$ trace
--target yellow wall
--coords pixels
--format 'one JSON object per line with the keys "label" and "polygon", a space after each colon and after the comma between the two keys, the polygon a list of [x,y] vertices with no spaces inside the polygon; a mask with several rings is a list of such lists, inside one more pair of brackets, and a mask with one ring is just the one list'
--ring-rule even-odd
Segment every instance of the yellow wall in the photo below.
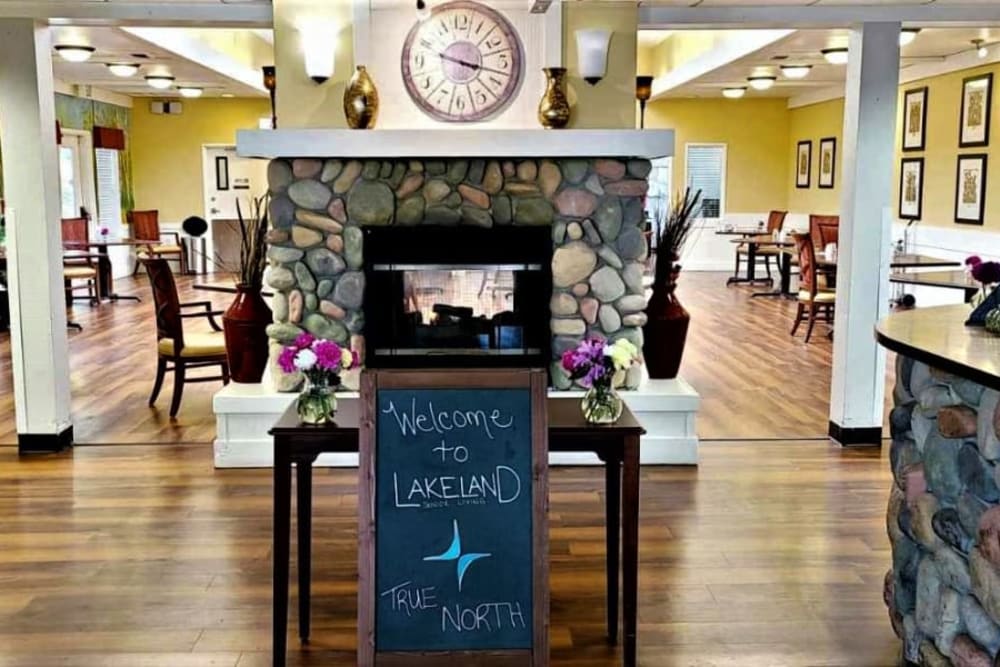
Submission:
{"label": "yellow wall", "polygon": [[257,128],[260,118],[271,116],[268,99],[215,99],[184,100],[182,115],[153,115],[146,100],[138,100],[132,110],[131,146],[135,201],[137,210],[158,209],[163,222],[178,222],[191,215],[204,215],[202,165],[202,145],[207,144],[235,144],[237,129]]}
{"label": "yellow wall", "polygon": [[[839,99],[790,110],[788,140],[786,153],[788,169],[785,185],[788,192],[788,210],[794,213],[837,214],[840,209],[840,194],[842,155],[842,140],[844,100]],[[819,140],[828,137],[837,137],[837,162],[833,189],[819,189],[818,184]],[[812,140],[812,160],[811,183],[809,189],[800,189],[796,187],[794,169],[798,141]]]}
{"label": "yellow wall", "polygon": [[[974,226],[956,225],[954,218],[956,161],[959,154],[983,153],[1000,156],[1000,149],[996,148],[1000,139],[1000,115],[995,102],[992,107],[991,146],[984,148],[959,149],[958,142],[963,79],[986,72],[994,72],[994,86],[1000,86],[1000,63],[910,82],[900,87],[900,93],[896,135],[896,155],[894,161],[892,215],[898,214],[899,161],[905,157],[923,157],[925,161],[923,207],[921,225],[966,229],[978,229]],[[797,190],[792,175],[788,179],[790,211],[804,213],[838,213],[840,205],[840,141],[843,119],[844,99],[832,101],[792,110],[788,152],[790,158],[794,156],[798,140],[813,139],[813,186],[807,190]],[[926,150],[902,153],[901,148],[902,97],[905,91],[928,86]],[[832,190],[821,190],[816,187],[818,148],[819,139],[828,136],[838,136],[838,162],[837,187]],[[995,179],[1000,178],[990,163],[987,175],[987,192],[985,228],[1000,229],[1000,190]],[[1000,89],[994,88],[994,101],[998,99]]]}
{"label": "yellow wall", "polygon": [[[273,0],[274,26],[274,54],[277,84],[277,115],[279,128],[341,128],[347,126],[343,111],[343,96],[346,83],[354,72],[352,16],[352,3],[341,0]],[[306,75],[300,38],[297,25],[298,21],[326,21],[336,26],[329,38],[336,42],[334,75],[325,83],[317,85]]]}
{"label": "yellow wall", "polygon": [[[637,126],[635,92],[637,45],[637,7],[629,3],[579,3],[563,4],[563,62],[567,69],[567,96],[573,108],[570,126],[577,128],[633,128]],[[575,31],[589,28],[602,28],[614,31],[611,39],[606,77],[594,86],[589,85],[579,75]]]}
{"label": "yellow wall", "polygon": [[654,102],[647,107],[646,128],[667,128],[675,130],[675,152],[672,189],[676,192],[684,188],[685,180],[685,143],[727,143],[726,208],[727,213],[759,212],[786,208],[788,196],[786,184],[791,168],[790,157],[785,150],[788,142],[789,112],[785,99],[755,99],[730,100],[720,99],[667,99]]}
{"label": "yellow wall", "polygon": [[[923,207],[921,225],[952,227],[958,229],[983,229],[974,225],[970,226],[954,223],[956,163],[959,154],[986,154],[990,156],[987,173],[987,191],[984,228],[1000,231],[1000,166],[996,163],[1000,152],[1000,113],[997,109],[1000,89],[1000,64],[993,64],[909,83],[901,88],[899,124],[902,120],[902,95],[905,90],[928,86],[926,151],[922,152],[911,151],[904,154],[900,150],[901,139],[897,131],[897,158],[894,171],[894,191],[898,197],[900,157],[925,157]],[[959,149],[959,119],[961,104],[963,79],[987,72],[994,74],[990,145],[984,148]],[[898,211],[898,200],[894,198],[894,213]]]}

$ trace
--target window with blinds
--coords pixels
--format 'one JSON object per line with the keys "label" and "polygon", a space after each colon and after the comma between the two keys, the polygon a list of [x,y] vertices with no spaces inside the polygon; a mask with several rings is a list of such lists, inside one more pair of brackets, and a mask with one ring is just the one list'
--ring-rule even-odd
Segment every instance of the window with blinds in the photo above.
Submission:
{"label": "window with blinds", "polygon": [[113,149],[97,148],[95,154],[97,182],[96,181],[98,216],[98,229],[107,228],[113,235],[121,229],[121,197],[119,163],[119,152]]}
{"label": "window with blinds", "polygon": [[701,189],[701,199],[695,217],[705,219],[718,219],[724,216],[726,148],[726,144],[687,144],[686,149],[686,183],[693,194]]}

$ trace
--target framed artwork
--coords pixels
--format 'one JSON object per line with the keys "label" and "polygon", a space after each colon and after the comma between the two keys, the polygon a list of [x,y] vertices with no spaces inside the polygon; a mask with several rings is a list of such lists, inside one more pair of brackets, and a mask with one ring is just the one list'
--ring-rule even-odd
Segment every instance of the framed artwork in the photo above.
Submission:
{"label": "framed artwork", "polygon": [[899,206],[898,217],[905,220],[920,220],[922,215],[924,158],[904,158],[901,163],[900,176]]}
{"label": "framed artwork", "polygon": [[802,189],[806,189],[810,187],[811,183],[811,170],[812,140],[798,142],[797,148],[796,165],[796,187]]}
{"label": "framed artwork", "polygon": [[925,150],[928,90],[927,86],[906,91],[904,95],[902,133],[902,151],[920,151]]}
{"label": "framed artwork", "polygon": [[215,161],[216,189],[222,191],[229,190],[229,170],[228,157],[224,156],[216,156]]}
{"label": "framed artwork", "polygon": [[834,188],[835,183],[836,161],[836,151],[837,141],[835,137],[830,137],[819,140],[819,163],[818,188],[829,189]]}
{"label": "framed artwork", "polygon": [[988,73],[967,78],[963,80],[959,146],[963,148],[988,146],[989,138],[992,96],[992,89],[993,73]]}
{"label": "framed artwork", "polygon": [[982,225],[984,221],[987,168],[988,155],[984,154],[959,155],[957,161],[955,206],[955,222],[960,223]]}

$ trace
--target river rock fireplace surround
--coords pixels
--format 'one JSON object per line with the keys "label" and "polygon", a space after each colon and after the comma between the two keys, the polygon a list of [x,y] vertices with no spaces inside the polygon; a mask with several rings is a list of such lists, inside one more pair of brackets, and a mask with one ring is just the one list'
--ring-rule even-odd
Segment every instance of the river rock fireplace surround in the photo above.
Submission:
{"label": "river rock fireplace surround", "polygon": [[[475,230],[500,239],[510,230],[547,230],[550,244],[540,311],[546,339],[543,345],[553,391],[576,390],[557,361],[563,352],[587,336],[628,339],[641,348],[645,301],[642,282],[648,247],[642,227],[651,158],[673,154],[672,131],[592,130],[445,130],[435,131],[267,130],[239,132],[238,149],[242,155],[269,159],[268,178],[271,200],[267,283],[273,291],[274,322],[269,328],[272,362],[262,385],[230,385],[214,397],[217,417],[216,463],[221,466],[260,464],[267,450],[266,430],[291,401],[301,378],[283,374],[274,362],[282,344],[305,330],[370,354],[366,317],[375,295],[365,293],[375,267],[366,258],[366,230],[401,229],[410,240],[426,235],[447,255],[452,231],[455,243],[463,243],[464,230]],[[650,457],[661,463],[694,463],[697,455],[693,420],[700,400],[684,381],[648,381],[639,365],[628,374],[626,400],[635,412],[655,415],[643,420],[652,439],[669,440],[684,450],[679,456]],[[455,303],[429,303],[435,314],[454,311]],[[246,445],[252,428],[254,454],[234,449]],[[516,306],[496,317],[519,317]],[[484,334],[481,345],[490,348],[496,342]],[[349,388],[357,378],[344,379]]]}

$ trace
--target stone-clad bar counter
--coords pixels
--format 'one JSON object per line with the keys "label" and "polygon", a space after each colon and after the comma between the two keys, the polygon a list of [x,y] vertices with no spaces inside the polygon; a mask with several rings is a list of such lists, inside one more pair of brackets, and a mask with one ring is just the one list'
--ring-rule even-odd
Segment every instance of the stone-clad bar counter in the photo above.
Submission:
{"label": "stone-clad bar counter", "polygon": [[894,478],[887,514],[887,527],[892,549],[892,569],[886,574],[884,594],[893,628],[903,642],[906,661],[929,666],[991,667],[1000,652],[1000,416],[1000,339],[979,328],[966,328],[963,324],[970,311],[966,305],[909,310],[889,315],[877,327],[878,342],[897,353],[894,405],[890,418],[892,438],[890,461]]}

